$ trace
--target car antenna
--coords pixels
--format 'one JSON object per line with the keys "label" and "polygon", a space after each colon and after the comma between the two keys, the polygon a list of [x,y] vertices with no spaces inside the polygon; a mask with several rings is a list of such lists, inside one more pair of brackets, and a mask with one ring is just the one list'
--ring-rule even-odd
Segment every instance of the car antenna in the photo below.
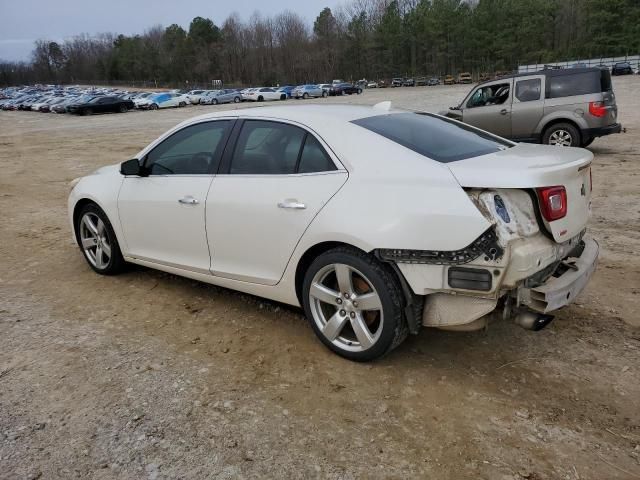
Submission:
{"label": "car antenna", "polygon": [[392,102],[390,101],[384,101],[376,104],[372,107],[375,109],[386,111],[388,111],[390,110],[392,106]]}

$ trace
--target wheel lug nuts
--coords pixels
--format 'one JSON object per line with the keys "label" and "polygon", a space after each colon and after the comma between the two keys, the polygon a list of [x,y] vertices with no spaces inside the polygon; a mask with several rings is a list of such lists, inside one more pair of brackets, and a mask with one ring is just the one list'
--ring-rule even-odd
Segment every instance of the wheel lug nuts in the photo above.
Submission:
{"label": "wheel lug nuts", "polygon": [[349,297],[349,294],[348,293],[344,293],[344,297],[347,298]]}
{"label": "wheel lug nuts", "polygon": [[337,298],[336,300],[338,304],[342,304],[342,302],[343,302],[341,298]]}
{"label": "wheel lug nuts", "polygon": [[353,304],[353,306],[357,308],[358,307],[358,303],[354,301]]}
{"label": "wheel lug nuts", "polygon": [[355,318],[355,312],[350,312],[350,316],[351,318]]}
{"label": "wheel lug nuts", "polygon": [[340,314],[341,316],[345,316],[346,315],[346,311],[344,310],[340,310]]}

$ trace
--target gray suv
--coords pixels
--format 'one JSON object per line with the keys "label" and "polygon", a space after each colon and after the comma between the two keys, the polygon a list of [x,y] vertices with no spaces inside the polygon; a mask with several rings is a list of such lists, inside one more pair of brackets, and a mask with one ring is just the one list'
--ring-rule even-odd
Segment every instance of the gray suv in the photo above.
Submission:
{"label": "gray suv", "polygon": [[534,142],[562,146],[586,147],[597,137],[621,132],[621,126],[617,121],[617,107],[608,69],[582,68],[559,70],[543,70],[533,73],[512,75],[481,83],[472,90],[459,106],[450,108],[446,116],[459,120],[500,136],[522,142]]}

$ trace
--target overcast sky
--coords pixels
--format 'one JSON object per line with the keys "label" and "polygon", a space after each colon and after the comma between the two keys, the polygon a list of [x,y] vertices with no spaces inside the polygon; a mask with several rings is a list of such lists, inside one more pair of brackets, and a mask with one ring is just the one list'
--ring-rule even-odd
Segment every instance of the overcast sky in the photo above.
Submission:
{"label": "overcast sky", "polygon": [[187,29],[192,18],[199,16],[210,18],[219,26],[230,13],[237,12],[243,20],[247,20],[254,11],[259,11],[265,15],[273,15],[287,9],[296,12],[311,23],[324,6],[333,7],[342,2],[335,0],[135,0],[0,0],[0,60],[29,60],[34,41],[38,39],[47,39],[59,41],[81,33],[93,34],[107,32],[128,34],[139,33],[156,24],[167,26],[175,22]]}

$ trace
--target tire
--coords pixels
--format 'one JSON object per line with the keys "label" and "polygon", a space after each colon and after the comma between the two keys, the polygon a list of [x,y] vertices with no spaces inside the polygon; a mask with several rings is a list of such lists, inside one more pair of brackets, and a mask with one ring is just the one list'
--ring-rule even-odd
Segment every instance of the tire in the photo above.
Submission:
{"label": "tire", "polygon": [[302,97],[302,98],[306,100],[307,99],[309,98],[309,94],[305,92]]}
{"label": "tire", "polygon": [[179,108],[185,107],[186,105],[186,103],[184,102],[180,102],[178,105]]}
{"label": "tire", "polygon": [[362,89],[358,89],[357,92],[358,95],[362,94]]}
{"label": "tire", "polygon": [[150,105],[149,109],[152,110],[157,110],[159,108],[157,104],[153,103],[155,104]]}
{"label": "tire", "polygon": [[327,92],[325,91],[323,91],[322,96],[322,98],[326,98],[327,96]]}
{"label": "tire", "polygon": [[93,112],[91,108],[86,108],[82,110],[81,114],[85,116],[88,115],[92,115]]}
{"label": "tire", "polygon": [[211,103],[212,105],[216,105],[218,104],[218,100],[214,98]]}
{"label": "tire", "polygon": [[119,111],[121,113],[126,113],[128,110],[126,105],[122,104],[121,106],[120,104]]}
{"label": "tire", "polygon": [[257,100],[258,102],[262,102],[264,100],[262,96],[259,96]]}
{"label": "tire", "polygon": [[240,103],[241,100],[240,97],[234,97],[234,103]]}
{"label": "tire", "polygon": [[[370,361],[383,356],[402,343],[408,333],[407,323],[403,317],[403,299],[398,279],[389,266],[385,265],[366,253],[350,247],[340,247],[324,253],[314,260],[305,274],[302,291],[304,309],[314,331],[320,340],[332,351],[345,358],[355,361]],[[369,309],[362,309],[365,295]],[[342,280],[338,281],[339,272]]]}
{"label": "tire", "polygon": [[125,264],[115,233],[105,213],[93,202],[83,207],[77,218],[75,227],[78,244],[89,266],[97,273],[103,275],[113,275],[123,271]]}
{"label": "tire", "polygon": [[581,136],[579,130],[574,125],[567,123],[557,123],[547,128],[544,133],[542,143],[549,145],[579,147],[581,144]]}
{"label": "tire", "polygon": [[282,101],[286,100],[286,94],[282,94],[280,97],[281,102]]}

